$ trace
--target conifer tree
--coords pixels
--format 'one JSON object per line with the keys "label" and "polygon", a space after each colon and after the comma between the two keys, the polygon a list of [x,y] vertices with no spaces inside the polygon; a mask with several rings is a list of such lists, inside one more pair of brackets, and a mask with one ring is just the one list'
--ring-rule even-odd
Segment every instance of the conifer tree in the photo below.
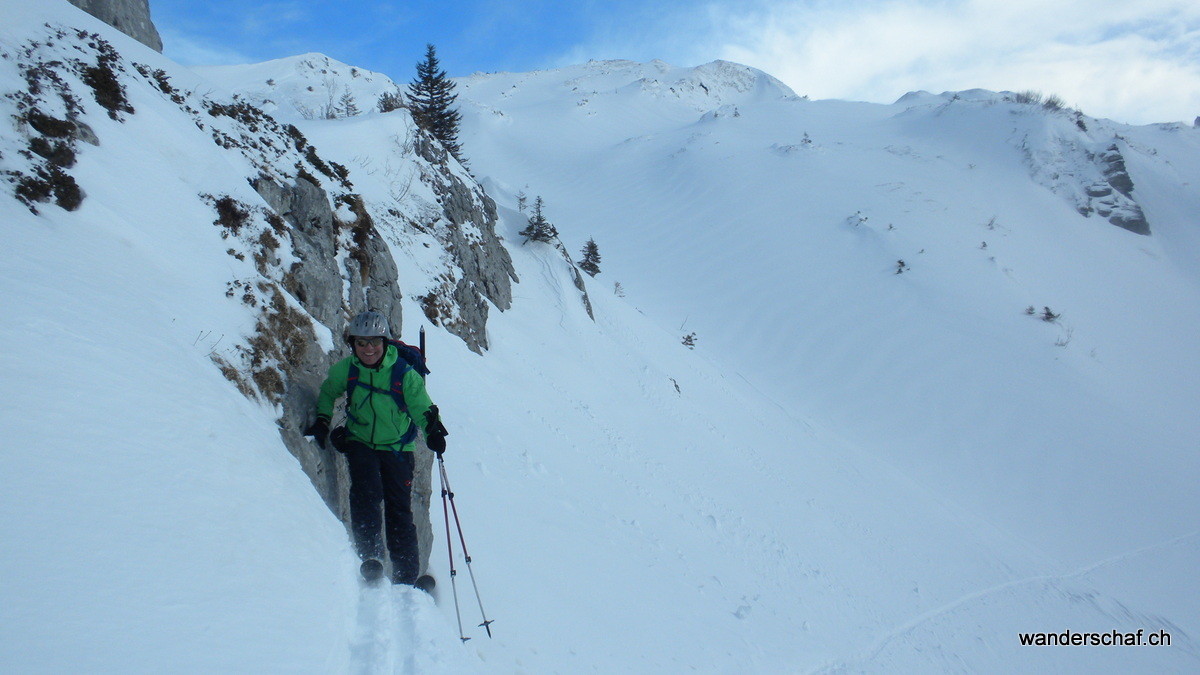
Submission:
{"label": "conifer tree", "polygon": [[348,87],[347,87],[339,101],[338,110],[343,116],[348,117],[358,116],[360,112],[354,97]]}
{"label": "conifer tree", "polygon": [[438,139],[446,149],[461,161],[461,146],[457,139],[461,115],[454,106],[457,97],[454,84],[440,68],[434,45],[428,43],[424,60],[416,64],[417,76],[409,85],[409,103],[414,119],[419,127]]}
{"label": "conifer tree", "polygon": [[528,220],[528,226],[519,233],[528,242],[529,240],[548,243],[558,236],[557,229],[544,218],[544,203],[540,195],[535,200],[532,214]]}
{"label": "conifer tree", "polygon": [[399,90],[391,92],[384,92],[380,97],[377,103],[377,107],[381,113],[387,113],[398,109],[404,107],[403,99]]}
{"label": "conifer tree", "polygon": [[583,259],[578,263],[579,268],[583,270],[593,277],[597,275],[601,271],[599,265],[601,258],[598,247],[593,238],[590,238],[582,250]]}

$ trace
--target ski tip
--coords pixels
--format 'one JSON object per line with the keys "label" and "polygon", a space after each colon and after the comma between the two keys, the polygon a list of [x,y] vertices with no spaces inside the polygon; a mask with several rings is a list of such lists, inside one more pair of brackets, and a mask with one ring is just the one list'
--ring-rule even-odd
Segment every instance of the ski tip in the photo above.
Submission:
{"label": "ski tip", "polygon": [[429,575],[422,575],[415,581],[414,587],[422,591],[432,599],[434,603],[438,603],[438,594],[436,588],[436,581],[434,577]]}
{"label": "ski tip", "polygon": [[376,559],[366,559],[360,566],[360,573],[365,581],[372,582],[376,581],[383,576],[384,568],[382,562]]}

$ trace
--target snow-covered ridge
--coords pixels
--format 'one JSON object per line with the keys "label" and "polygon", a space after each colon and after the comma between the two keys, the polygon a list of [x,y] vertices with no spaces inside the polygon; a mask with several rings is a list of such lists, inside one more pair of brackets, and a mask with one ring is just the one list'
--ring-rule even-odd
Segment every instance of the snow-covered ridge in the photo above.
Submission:
{"label": "snow-covered ridge", "polygon": [[676,105],[701,113],[726,105],[778,99],[795,99],[795,93],[778,79],[751,67],[720,60],[690,68],[675,67],[660,60],[645,63],[623,60],[588,61],[582,65],[518,74],[507,73],[489,74],[478,73],[457,80],[464,93],[463,98],[482,100],[494,95],[504,99],[514,97],[513,104],[520,105],[524,96],[535,96],[549,88],[567,93],[580,106],[606,99],[660,101],[669,106]]}
{"label": "snow-covered ridge", "polygon": [[1016,97],[1016,93],[1007,91],[999,92],[978,88],[959,91],[947,91],[937,94],[922,90],[908,92],[897,99],[894,104],[907,106],[922,105],[939,105],[952,101],[968,101],[989,103],[1012,102]]}
{"label": "snow-covered ridge", "polygon": [[400,87],[385,75],[346,64],[319,53],[309,53],[254,64],[242,65],[194,67],[196,72],[208,78],[221,87],[258,106],[273,115],[289,121],[296,119],[315,119],[354,116],[375,111],[381,95],[400,92]]}

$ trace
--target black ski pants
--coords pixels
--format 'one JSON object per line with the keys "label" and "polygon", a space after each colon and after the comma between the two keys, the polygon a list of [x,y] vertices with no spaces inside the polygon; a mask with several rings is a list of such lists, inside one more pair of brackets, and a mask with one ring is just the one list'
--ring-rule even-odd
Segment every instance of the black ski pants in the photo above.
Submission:
{"label": "black ski pants", "polygon": [[398,583],[415,584],[419,570],[417,534],[411,509],[411,489],[413,477],[414,459],[412,452],[375,450],[360,442],[352,441],[347,442],[346,453],[350,478],[349,500],[352,530],[358,555],[364,560],[370,558],[383,559],[384,547],[381,538],[381,526],[386,526],[386,543],[393,567],[393,582]]}

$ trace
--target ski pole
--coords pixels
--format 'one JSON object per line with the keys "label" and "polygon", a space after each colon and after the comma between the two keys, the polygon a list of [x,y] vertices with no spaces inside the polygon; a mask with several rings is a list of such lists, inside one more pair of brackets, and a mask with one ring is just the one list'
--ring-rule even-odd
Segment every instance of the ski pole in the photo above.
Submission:
{"label": "ski pole", "polygon": [[470,638],[465,636],[462,626],[462,622],[456,585],[456,578],[457,572],[455,566],[453,552],[453,544],[450,529],[449,509],[447,499],[448,492],[443,478],[441,492],[443,504],[444,519],[446,530],[446,537],[449,561],[449,569],[456,616],[461,640],[465,643]]}
{"label": "ski pole", "polygon": [[[441,481],[441,493],[446,534],[450,578],[457,622],[461,641],[465,642],[471,638],[465,636],[463,631],[460,606],[458,598],[456,581],[457,573],[455,566],[453,551],[453,540],[451,534],[449,508],[447,498],[449,494],[452,499],[445,482],[443,470]],[[419,349],[424,359],[426,356],[426,333],[423,325],[419,331]],[[442,461],[440,453],[437,458]]]}
{"label": "ski pole", "polygon": [[[454,500],[454,494],[450,486],[443,459],[439,453],[438,458],[440,475],[443,487],[443,497],[448,496],[451,509],[453,513],[464,557],[479,607],[483,621],[479,626],[484,627],[489,637],[493,636],[489,625],[495,620],[489,620],[484,609],[472,565],[472,559],[467,548],[460,520]],[[449,523],[447,519],[447,530],[449,530]],[[452,570],[452,587],[454,575]],[[451,536],[448,531],[447,537]]]}
{"label": "ski pole", "polygon": [[[453,512],[454,518],[465,560],[483,620],[479,626],[484,627],[489,637],[493,638],[490,626],[494,621],[487,619],[471,563],[472,559],[467,549],[464,535],[454,499],[454,494],[449,484],[442,454],[438,452],[439,474],[441,487],[450,569],[451,584],[460,635],[460,639],[464,642],[471,639],[463,635],[462,624],[456,581],[457,572],[455,567],[448,509]],[[419,348],[424,359],[428,359],[426,348],[426,333],[423,325],[419,331]]]}

